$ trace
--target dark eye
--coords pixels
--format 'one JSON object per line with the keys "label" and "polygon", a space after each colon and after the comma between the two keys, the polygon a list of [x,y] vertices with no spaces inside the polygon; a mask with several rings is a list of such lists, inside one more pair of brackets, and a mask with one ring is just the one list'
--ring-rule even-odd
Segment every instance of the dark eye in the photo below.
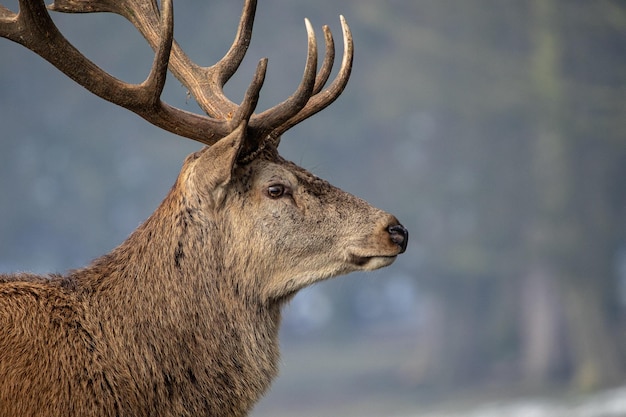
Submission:
{"label": "dark eye", "polygon": [[286,190],[284,185],[280,184],[276,184],[274,185],[270,185],[267,190],[267,193],[270,198],[276,199],[281,197],[285,194]]}

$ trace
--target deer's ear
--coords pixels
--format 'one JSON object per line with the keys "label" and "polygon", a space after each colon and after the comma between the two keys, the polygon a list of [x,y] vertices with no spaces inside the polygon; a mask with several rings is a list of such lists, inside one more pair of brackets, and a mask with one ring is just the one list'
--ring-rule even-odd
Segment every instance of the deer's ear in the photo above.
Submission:
{"label": "deer's ear", "polygon": [[239,127],[213,145],[201,152],[197,158],[193,163],[191,177],[197,191],[203,194],[208,194],[215,204],[223,199],[225,187],[230,183],[237,160],[238,155],[245,142],[246,126],[243,122]]}

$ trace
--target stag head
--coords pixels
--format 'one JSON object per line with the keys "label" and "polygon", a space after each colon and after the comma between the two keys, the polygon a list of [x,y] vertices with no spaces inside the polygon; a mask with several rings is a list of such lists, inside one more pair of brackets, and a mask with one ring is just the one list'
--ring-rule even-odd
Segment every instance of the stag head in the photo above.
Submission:
{"label": "stag head", "polygon": [[[152,123],[171,132],[210,145],[187,158],[175,188],[188,212],[201,213],[201,218],[214,224],[231,225],[229,229],[230,245],[247,247],[230,251],[237,254],[245,253],[246,260],[228,259],[230,263],[243,269],[239,274],[272,277],[271,281],[260,283],[264,297],[280,299],[317,280],[357,270],[370,270],[390,264],[406,247],[408,234],[395,218],[344,192],[280,157],[276,150],[283,132],[332,103],[342,92],[350,75],[353,53],[352,37],[345,19],[341,18],[345,51],[340,70],[332,83],[325,89],[334,61],[334,44],[330,30],[324,26],[326,53],[321,69],[317,72],[317,43],[311,23],[305,20],[308,37],[308,55],[302,80],[294,94],[281,103],[258,114],[254,113],[266,71],[267,59],[261,60],[241,105],[236,105],[225,96],[223,87],[240,65],[250,42],[256,4],[254,0],[246,1],[234,43],[224,57],[212,67],[201,67],[192,62],[173,39],[173,13],[171,0],[164,0],[160,11],[154,1],[126,0],[56,1],[49,9],[64,12],[111,12],[120,14],[132,22],[157,52],[148,78],[139,86],[121,82],[99,68],[71,46],[55,27],[41,1],[21,0],[19,15],[0,7],[0,34],[33,50],[87,89],[105,99],[131,110]],[[168,68],[187,87],[207,116],[198,115],[169,106],[160,99]],[[178,264],[185,251],[187,244],[177,250]]]}
{"label": "stag head", "polygon": [[[373,270],[390,264],[406,247],[407,234],[394,217],[312,175],[305,170],[281,158],[274,147],[267,147],[251,162],[244,164],[238,162],[236,154],[244,139],[237,130],[218,143],[187,158],[179,180],[188,207],[192,207],[198,213],[211,213],[206,223],[224,228],[234,245],[224,256],[225,265],[237,271],[236,276],[249,278],[239,284],[250,297],[260,296],[263,301],[284,300],[301,288],[319,280],[358,270]],[[268,278],[258,283],[252,278]],[[215,245],[204,246],[212,251]],[[206,257],[215,256],[207,252]]]}
{"label": "stag head", "polygon": [[[326,51],[323,63],[317,72],[317,44],[314,31],[309,21],[305,20],[308,37],[308,53],[303,77],[295,92],[282,103],[259,113],[254,113],[266,72],[267,59],[261,59],[241,104],[237,105],[225,96],[223,87],[241,64],[250,42],[256,5],[256,0],[246,0],[234,42],[224,57],[212,67],[202,67],[192,62],[173,39],[173,13],[171,0],[163,0],[160,11],[155,1],[137,0],[56,0],[48,9],[62,12],[112,12],[122,15],[136,27],[155,50],[155,57],[149,76],[142,84],[129,84],[116,79],[95,65],[73,47],[55,27],[42,1],[20,0],[20,11],[17,15],[0,5],[0,35],[23,45],[40,55],[82,86],[102,98],[131,110],[153,124],[178,135],[203,143],[208,146],[187,158],[174,188],[165,203],[187,222],[195,222],[200,229],[220,228],[226,231],[229,241],[220,244],[231,249],[225,250],[221,259],[215,259],[220,242],[209,244],[200,240],[208,238],[200,232],[179,241],[173,251],[177,268],[208,250],[205,258],[226,264],[236,276],[255,278],[240,284],[263,299],[281,300],[315,281],[358,270],[371,270],[388,265],[406,248],[408,233],[394,217],[339,189],[280,157],[277,151],[281,136],[285,131],[331,104],[344,90],[350,74],[353,55],[352,37],[345,19],[341,16],[344,50],[341,66],[335,79],[327,86],[335,56],[333,37],[327,26],[323,27]],[[198,115],[168,105],[160,99],[168,68],[195,98],[206,115]]]}

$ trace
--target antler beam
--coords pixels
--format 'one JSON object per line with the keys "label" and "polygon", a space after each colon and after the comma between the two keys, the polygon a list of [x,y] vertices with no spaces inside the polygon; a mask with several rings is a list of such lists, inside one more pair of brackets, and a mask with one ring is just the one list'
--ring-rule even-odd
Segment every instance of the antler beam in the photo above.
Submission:
{"label": "antler beam", "polygon": [[[42,0],[20,0],[17,14],[0,5],[0,35],[23,45],[47,60],[72,79],[96,95],[130,110],[157,126],[178,135],[211,145],[229,133],[245,119],[248,123],[248,135],[261,147],[266,140],[276,141],[285,131],[331,104],[341,94],[349,78],[353,56],[353,47],[351,34],[343,16],[341,20],[345,48],[341,67],[334,81],[323,91],[332,69],[334,58],[334,44],[330,30],[324,25],[326,53],[321,69],[317,74],[317,46],[314,31],[309,21],[305,20],[308,39],[308,53],[303,77],[295,93],[281,103],[259,114],[253,114],[264,78],[267,65],[267,59],[261,60],[242,103],[238,106],[225,96],[223,88],[241,64],[250,43],[257,0],[246,0],[234,42],[224,57],[213,66],[201,67],[194,63],[173,39],[173,19],[172,0],[163,0],[161,11],[154,0],[57,0],[48,9],[55,11],[72,13],[111,12],[123,16],[135,26],[155,51],[155,58],[148,78],[142,84],[129,84],[115,78],[94,64],[71,45],[56,28]],[[168,105],[160,99],[168,68],[192,94],[207,116],[195,114]]]}

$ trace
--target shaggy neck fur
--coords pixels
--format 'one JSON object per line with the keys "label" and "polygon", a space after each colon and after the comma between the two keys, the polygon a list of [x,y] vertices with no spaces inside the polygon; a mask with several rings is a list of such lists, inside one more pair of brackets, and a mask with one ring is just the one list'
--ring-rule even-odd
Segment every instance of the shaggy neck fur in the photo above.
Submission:
{"label": "shaggy neck fur", "polygon": [[137,404],[145,404],[146,416],[169,407],[169,415],[239,416],[245,414],[266,390],[277,371],[280,305],[266,305],[241,283],[260,278],[241,276],[242,271],[235,271],[221,237],[228,236],[227,224],[208,218],[187,201],[175,187],[159,209],[120,246],[85,269],[76,271],[68,277],[84,296],[86,321],[94,324],[94,353],[102,363],[103,384],[117,402],[113,407],[125,416],[124,410],[136,409]]}

